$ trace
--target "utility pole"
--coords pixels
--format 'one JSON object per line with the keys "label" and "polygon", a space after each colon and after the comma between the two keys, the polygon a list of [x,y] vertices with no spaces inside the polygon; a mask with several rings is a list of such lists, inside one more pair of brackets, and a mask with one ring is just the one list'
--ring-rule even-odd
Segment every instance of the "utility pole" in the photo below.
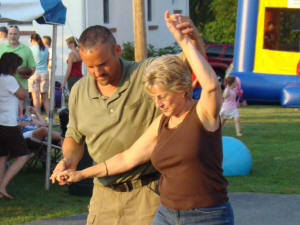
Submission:
{"label": "utility pole", "polygon": [[145,25],[144,0],[132,0],[133,10],[133,14],[134,34],[134,43],[135,61],[137,62],[147,58],[147,45],[146,36]]}

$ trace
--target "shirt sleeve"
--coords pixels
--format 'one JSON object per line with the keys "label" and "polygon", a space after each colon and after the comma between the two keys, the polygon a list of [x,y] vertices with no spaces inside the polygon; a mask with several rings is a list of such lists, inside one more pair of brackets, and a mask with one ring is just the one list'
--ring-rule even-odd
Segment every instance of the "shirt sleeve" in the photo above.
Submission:
{"label": "shirt sleeve", "polygon": [[12,94],[15,94],[19,88],[19,84],[18,83],[14,77],[9,75],[5,75],[8,76],[7,83],[6,88],[7,86],[8,91]]}
{"label": "shirt sleeve", "polygon": [[26,64],[27,67],[32,68],[36,66],[32,51],[29,47],[28,50],[28,51],[26,59],[27,63]]}
{"label": "shirt sleeve", "polygon": [[78,86],[76,85],[72,87],[69,98],[69,120],[65,137],[70,137],[74,139],[76,143],[81,144],[82,144],[84,140],[84,136],[82,135],[78,129],[78,118],[76,114],[77,108],[76,110],[77,100]]}

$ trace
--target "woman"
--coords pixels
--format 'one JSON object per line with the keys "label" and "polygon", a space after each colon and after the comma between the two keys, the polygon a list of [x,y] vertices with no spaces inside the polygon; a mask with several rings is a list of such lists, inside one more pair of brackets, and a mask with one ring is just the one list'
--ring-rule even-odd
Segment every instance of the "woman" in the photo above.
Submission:
{"label": "woman", "polygon": [[144,87],[162,113],[150,126],[144,134],[126,151],[116,155],[104,162],[80,171],[69,170],[61,172],[57,175],[55,170],[51,178],[53,183],[56,178],[62,184],[76,182],[89,177],[100,177],[114,175],[128,170],[151,159],[154,166],[162,175],[159,184],[161,203],[152,224],[223,224],[233,225],[233,213],[227,195],[227,182],[222,173],[222,147],[221,124],[218,116],[221,105],[221,90],[215,73],[193,44],[188,34],[192,31],[188,29],[181,30],[183,21],[178,21],[176,15],[170,16],[167,10],[165,17],[167,25],[183,51],[202,88],[202,92],[199,102],[192,100],[192,87],[191,74],[189,70],[178,56],[166,56],[160,57],[151,63],[144,78]]}
{"label": "woman", "polygon": [[48,48],[45,47],[39,34],[35,33],[31,35],[31,41],[32,45],[31,48],[36,65],[36,69],[34,74],[30,77],[28,81],[29,87],[29,92],[31,92],[32,96],[33,104],[36,110],[40,113],[41,113],[41,104],[43,104],[45,110],[48,117],[49,111],[49,99],[48,95],[49,85],[48,62],[49,54]]}
{"label": "woman", "polygon": [[[21,130],[18,126],[17,122],[18,106],[18,101],[26,99],[26,91],[20,83],[15,77],[17,68],[21,65],[22,59],[14,53],[4,53],[0,60],[0,144],[0,198],[4,197],[8,199],[14,199],[7,191],[6,188],[11,180],[22,168],[29,158],[29,153],[24,139],[22,135]],[[11,165],[6,169],[8,156],[16,158]]]}
{"label": "woman", "polygon": [[68,47],[71,51],[68,56],[67,61],[67,68],[66,72],[62,86],[62,89],[66,87],[66,84],[68,84],[68,90],[70,91],[73,85],[83,76],[82,73],[82,62],[77,46],[78,46],[77,43],[76,39],[72,36],[68,38],[67,37],[66,42]]}

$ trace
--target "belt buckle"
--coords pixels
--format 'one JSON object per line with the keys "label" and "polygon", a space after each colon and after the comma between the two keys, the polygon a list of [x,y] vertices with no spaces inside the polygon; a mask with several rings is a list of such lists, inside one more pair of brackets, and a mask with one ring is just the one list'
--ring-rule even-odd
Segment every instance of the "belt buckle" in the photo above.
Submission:
{"label": "belt buckle", "polygon": [[129,192],[130,190],[129,186],[127,182],[123,183],[123,184],[125,188],[126,192]]}

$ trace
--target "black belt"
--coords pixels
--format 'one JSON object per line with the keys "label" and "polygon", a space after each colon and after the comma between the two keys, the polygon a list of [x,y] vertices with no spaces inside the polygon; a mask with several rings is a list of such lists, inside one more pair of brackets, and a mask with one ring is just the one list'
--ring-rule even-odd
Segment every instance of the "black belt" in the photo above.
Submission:
{"label": "black belt", "polygon": [[143,186],[147,185],[153,181],[158,180],[160,176],[160,174],[158,173],[153,173],[155,174],[150,174],[142,176],[138,179],[121,183],[109,185],[107,187],[119,192],[129,192],[133,190],[134,189],[139,188]]}

